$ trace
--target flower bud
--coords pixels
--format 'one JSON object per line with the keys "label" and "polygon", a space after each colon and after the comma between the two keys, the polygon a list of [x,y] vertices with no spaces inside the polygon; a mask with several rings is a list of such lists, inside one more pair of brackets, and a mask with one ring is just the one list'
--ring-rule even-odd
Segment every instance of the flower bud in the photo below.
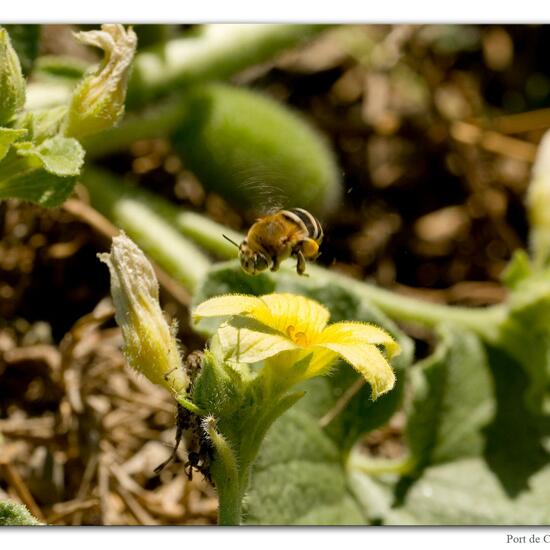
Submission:
{"label": "flower bud", "polygon": [[177,395],[185,391],[190,383],[183,368],[173,327],[169,327],[160,308],[158,285],[152,266],[138,246],[123,233],[113,238],[111,252],[98,255],[100,259],[108,265],[111,277],[111,291],[116,313],[116,320],[122,331],[124,339],[124,351],[130,365],[155,383],[164,386]]}
{"label": "flower bud", "polygon": [[8,33],[5,29],[0,28],[0,125],[7,123],[16,113],[19,110],[23,108],[25,101],[25,82],[18,57],[12,46]]}
{"label": "flower bud", "polygon": [[114,126],[120,119],[124,112],[124,105],[130,68],[137,44],[137,36],[131,28],[126,31],[121,24],[104,24],[101,31],[92,31],[75,33],[75,38],[84,44],[98,47],[104,50],[104,58],[99,68],[86,76],[73,93],[64,130],[66,136],[80,138],[87,135],[94,134]]}
{"label": "flower bud", "polygon": [[530,224],[530,246],[535,264],[540,267],[546,264],[550,258],[550,132],[546,132],[540,144],[535,162],[533,167],[531,181],[528,188],[527,197],[527,211]]}

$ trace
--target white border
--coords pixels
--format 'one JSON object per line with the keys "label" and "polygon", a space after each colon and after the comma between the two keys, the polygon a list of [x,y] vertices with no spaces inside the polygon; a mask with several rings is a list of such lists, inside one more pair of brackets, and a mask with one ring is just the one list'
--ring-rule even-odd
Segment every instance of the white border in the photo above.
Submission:
{"label": "white border", "polygon": [[95,0],[91,2],[70,0],[2,0],[0,22],[7,23],[56,22],[95,23],[99,22],[154,23],[172,22],[185,23],[210,22],[281,22],[340,23],[359,22],[382,23],[423,23],[446,22],[475,23],[537,23],[550,22],[550,3],[545,0],[496,1],[463,0],[452,2],[444,2],[440,0],[386,0],[377,2],[361,0],[278,0],[274,1],[248,0],[155,0],[151,1]]}
{"label": "white border", "polygon": [[[357,550],[379,549],[384,550],[395,548],[410,549],[464,550],[468,548],[480,548],[484,550],[522,548],[548,548],[550,543],[550,527],[512,527],[430,528],[392,527],[325,528],[221,527],[189,527],[99,527],[95,528],[71,527],[0,528],[0,538],[3,548],[23,548],[23,542],[35,545],[42,550],[97,550],[99,544],[104,544],[105,548],[138,550],[145,549],[163,549],[207,550],[212,547],[226,550],[291,549],[309,550],[346,548]],[[510,536],[526,538],[524,543],[508,541]],[[532,535],[540,538],[539,542],[534,544],[529,542]]]}

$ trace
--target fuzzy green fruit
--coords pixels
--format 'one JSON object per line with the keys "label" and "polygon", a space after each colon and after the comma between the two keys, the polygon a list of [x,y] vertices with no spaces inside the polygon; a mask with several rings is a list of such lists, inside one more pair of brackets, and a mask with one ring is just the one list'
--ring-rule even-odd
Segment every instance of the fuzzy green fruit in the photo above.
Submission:
{"label": "fuzzy green fruit", "polygon": [[320,217],[327,215],[337,207],[341,192],[338,169],[332,152],[315,130],[287,108],[256,92],[220,84],[207,84],[191,89],[186,96],[187,117],[174,137],[174,146],[186,164],[209,190],[217,192],[230,202],[240,207],[253,207],[259,211],[279,206],[307,208]]}

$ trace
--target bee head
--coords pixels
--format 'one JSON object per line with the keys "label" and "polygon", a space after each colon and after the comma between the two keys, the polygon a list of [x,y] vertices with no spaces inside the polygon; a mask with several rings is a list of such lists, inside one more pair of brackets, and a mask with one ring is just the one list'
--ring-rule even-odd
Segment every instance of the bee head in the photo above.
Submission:
{"label": "bee head", "polygon": [[271,259],[266,254],[261,251],[255,251],[251,248],[249,246],[246,240],[244,240],[239,247],[239,257],[243,270],[250,275],[255,275],[269,268],[271,264]]}

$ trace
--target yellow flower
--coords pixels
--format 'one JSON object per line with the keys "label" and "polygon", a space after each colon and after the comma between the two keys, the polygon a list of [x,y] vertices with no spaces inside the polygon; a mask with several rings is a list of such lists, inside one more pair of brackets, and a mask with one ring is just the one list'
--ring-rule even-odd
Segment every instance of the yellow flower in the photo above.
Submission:
{"label": "yellow flower", "polygon": [[[399,346],[387,332],[373,325],[359,322],[339,322],[326,326],[330,315],[328,310],[317,302],[299,295],[275,293],[258,297],[247,295],[226,295],[213,298],[202,303],[192,313],[195,322],[207,317],[230,317],[216,332],[225,359],[249,364],[277,358],[277,367],[292,366],[309,356],[309,361],[304,371],[299,373],[297,378],[302,380],[326,373],[339,355],[361,374],[371,385],[373,399],[390,390],[395,383],[395,376],[387,360],[401,352]],[[386,354],[385,358],[379,348],[384,347]]]}

